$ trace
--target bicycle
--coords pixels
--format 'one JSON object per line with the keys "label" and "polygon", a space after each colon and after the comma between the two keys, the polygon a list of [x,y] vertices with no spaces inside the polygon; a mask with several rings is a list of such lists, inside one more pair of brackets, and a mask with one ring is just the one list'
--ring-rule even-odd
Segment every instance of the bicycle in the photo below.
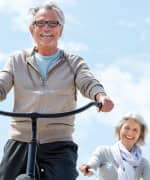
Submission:
{"label": "bicycle", "polygon": [[91,102],[84,106],[75,110],[61,113],[49,114],[44,114],[35,112],[29,113],[18,113],[12,112],[0,111],[0,115],[2,115],[12,117],[24,117],[31,118],[32,122],[32,131],[31,140],[28,144],[28,152],[27,163],[26,172],[25,174],[21,174],[18,176],[17,176],[16,180],[36,180],[36,176],[35,172],[36,168],[36,160],[37,146],[38,144],[36,135],[37,133],[37,118],[58,118],[66,116],[68,116],[79,113],[83,111],[84,111],[92,106],[95,106],[100,108],[102,107],[102,103],[96,102]]}

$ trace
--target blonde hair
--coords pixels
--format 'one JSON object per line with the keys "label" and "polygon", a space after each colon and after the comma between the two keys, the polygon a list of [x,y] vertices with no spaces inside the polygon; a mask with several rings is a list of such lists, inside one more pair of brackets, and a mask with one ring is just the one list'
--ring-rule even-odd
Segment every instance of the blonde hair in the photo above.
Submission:
{"label": "blonde hair", "polygon": [[122,118],[117,125],[115,129],[115,132],[119,140],[119,138],[120,130],[126,121],[131,119],[138,123],[140,125],[141,131],[139,138],[137,143],[141,145],[145,144],[145,137],[148,132],[148,128],[146,123],[145,123],[144,119],[141,115],[132,113],[129,113],[124,116]]}

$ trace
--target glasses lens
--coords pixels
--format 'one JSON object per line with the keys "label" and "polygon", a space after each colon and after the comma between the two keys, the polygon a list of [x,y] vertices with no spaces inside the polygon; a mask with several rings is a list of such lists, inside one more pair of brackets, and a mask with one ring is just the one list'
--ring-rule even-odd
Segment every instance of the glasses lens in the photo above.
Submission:
{"label": "glasses lens", "polygon": [[56,27],[60,24],[59,23],[58,21],[47,21],[48,26],[54,28],[52,27]]}
{"label": "glasses lens", "polygon": [[35,21],[34,24],[39,27],[43,27],[47,24],[49,27],[53,28],[58,26],[59,25],[61,24],[57,21]]}
{"label": "glasses lens", "polygon": [[45,24],[45,21],[35,21],[35,25],[39,27],[41,27],[45,26],[46,22]]}

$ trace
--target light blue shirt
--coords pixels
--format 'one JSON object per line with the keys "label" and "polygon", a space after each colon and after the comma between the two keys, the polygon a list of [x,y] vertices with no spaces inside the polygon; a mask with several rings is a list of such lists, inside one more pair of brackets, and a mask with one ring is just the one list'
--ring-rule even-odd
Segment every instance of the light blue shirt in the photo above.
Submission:
{"label": "light blue shirt", "polygon": [[44,56],[38,53],[35,53],[35,57],[38,68],[40,73],[42,77],[42,80],[46,80],[46,78],[48,70],[52,64],[54,64],[60,57],[61,53],[62,52],[58,49],[56,53],[50,56]]}

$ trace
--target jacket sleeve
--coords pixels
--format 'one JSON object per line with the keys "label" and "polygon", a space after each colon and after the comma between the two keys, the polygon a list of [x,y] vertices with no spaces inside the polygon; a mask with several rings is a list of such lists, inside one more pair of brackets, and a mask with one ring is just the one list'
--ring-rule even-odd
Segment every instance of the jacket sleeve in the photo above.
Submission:
{"label": "jacket sleeve", "polygon": [[143,161],[143,175],[142,173],[143,180],[150,180],[150,164],[145,158]]}
{"label": "jacket sleeve", "polygon": [[71,55],[74,57],[69,58],[73,62],[71,62],[73,69],[74,67],[75,77],[75,82],[77,87],[80,91],[82,95],[91,99],[95,100],[95,96],[97,93],[101,93],[106,94],[106,93],[103,86],[95,77],[90,70],[88,66],[82,58],[78,56],[75,56]]}
{"label": "jacket sleeve", "polygon": [[106,163],[107,161],[108,155],[107,157],[108,152],[108,148],[105,146],[98,146],[94,152],[93,152],[91,157],[87,164],[94,169],[97,170],[97,168],[98,168],[102,165]]}
{"label": "jacket sleeve", "polygon": [[3,70],[0,71],[0,100],[4,100],[6,98],[7,94],[10,90],[13,85],[13,70],[12,61],[13,57],[10,56],[8,60],[8,61],[3,69]]}

